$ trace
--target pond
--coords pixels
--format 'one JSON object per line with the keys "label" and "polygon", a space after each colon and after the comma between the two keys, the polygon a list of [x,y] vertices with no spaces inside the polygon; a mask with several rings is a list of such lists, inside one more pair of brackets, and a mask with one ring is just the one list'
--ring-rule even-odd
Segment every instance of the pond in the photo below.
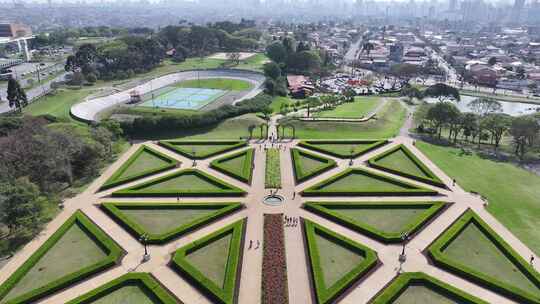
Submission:
{"label": "pond", "polygon": [[284,198],[281,196],[273,194],[274,195],[270,195],[266,196],[263,200],[263,203],[267,205],[276,206],[280,205],[284,202]]}

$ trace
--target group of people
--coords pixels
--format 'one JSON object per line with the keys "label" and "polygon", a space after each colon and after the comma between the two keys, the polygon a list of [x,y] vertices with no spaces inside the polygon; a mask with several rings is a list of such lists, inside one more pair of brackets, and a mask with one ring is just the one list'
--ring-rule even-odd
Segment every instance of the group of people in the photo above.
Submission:
{"label": "group of people", "polygon": [[299,220],[299,218],[297,217],[289,217],[285,215],[284,218],[285,221],[284,222],[285,227],[294,227],[298,226]]}
{"label": "group of people", "polygon": [[250,239],[249,244],[248,250],[252,249],[257,250],[260,246],[260,241],[258,240],[256,240],[256,244],[255,248],[253,245],[255,243],[252,239],[251,241]]}

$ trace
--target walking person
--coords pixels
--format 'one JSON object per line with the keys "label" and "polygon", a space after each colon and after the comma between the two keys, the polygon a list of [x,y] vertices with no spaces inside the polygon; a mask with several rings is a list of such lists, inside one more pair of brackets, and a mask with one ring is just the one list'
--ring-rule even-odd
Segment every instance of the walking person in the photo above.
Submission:
{"label": "walking person", "polygon": [[456,183],[456,179],[454,178],[452,181],[452,186],[455,187]]}
{"label": "walking person", "polygon": [[259,248],[260,244],[260,242],[261,241],[257,240],[257,244],[255,248],[255,250]]}
{"label": "walking person", "polygon": [[533,265],[535,258],[533,255],[531,255],[530,260],[530,264]]}
{"label": "walking person", "polygon": [[251,239],[249,245],[248,250],[252,248],[253,243],[253,239],[252,241]]}
{"label": "walking person", "polygon": [[292,198],[294,201],[296,194],[296,192],[293,192],[293,196]]}

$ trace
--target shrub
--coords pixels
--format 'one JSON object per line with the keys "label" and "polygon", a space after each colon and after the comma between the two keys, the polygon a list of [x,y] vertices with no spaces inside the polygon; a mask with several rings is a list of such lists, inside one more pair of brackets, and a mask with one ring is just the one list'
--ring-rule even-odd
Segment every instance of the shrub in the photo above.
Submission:
{"label": "shrub", "polygon": [[283,224],[283,214],[264,214],[264,228],[262,274],[262,298],[261,300],[263,304],[269,304],[273,303],[288,304],[288,299],[287,268],[286,261]]}

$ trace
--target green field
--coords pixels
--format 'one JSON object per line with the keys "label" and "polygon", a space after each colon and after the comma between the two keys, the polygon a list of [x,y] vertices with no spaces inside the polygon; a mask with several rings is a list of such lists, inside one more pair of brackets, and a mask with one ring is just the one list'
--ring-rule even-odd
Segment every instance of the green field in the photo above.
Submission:
{"label": "green field", "polygon": [[269,61],[269,58],[264,54],[260,53],[244,60],[240,61],[240,63],[236,66],[233,68],[239,69],[243,69],[257,71],[262,72],[262,68],[265,63]]}
{"label": "green field", "polygon": [[107,253],[97,244],[79,224],[73,224],[52,248],[50,248],[40,260],[32,267],[6,296],[5,299],[10,299],[28,292],[83,268],[94,264],[101,261],[107,257]]}
{"label": "green field", "polygon": [[538,294],[540,289],[533,284],[520,269],[517,268],[508,258],[488,237],[473,221],[465,227],[443,250],[443,254],[455,262],[485,274],[502,282],[519,288],[532,294]]}
{"label": "green field", "polygon": [[191,252],[186,256],[186,260],[195,267],[215,284],[221,288],[223,288],[227,266],[228,255],[232,237],[232,233],[228,233],[222,237],[210,243],[203,247]]}
{"label": "green field", "polygon": [[135,285],[127,285],[120,288],[90,303],[95,304],[113,304],[126,303],[149,304],[159,304],[162,302],[156,300],[144,289],[145,287],[133,284]]}
{"label": "green field", "polygon": [[266,157],[265,180],[265,188],[281,188],[281,181],[280,158],[280,151],[277,149],[271,148],[266,150]]}
{"label": "green field", "polygon": [[451,178],[455,178],[458,184],[466,190],[479,192],[488,199],[489,203],[487,209],[515,235],[537,254],[540,254],[540,206],[539,202],[540,194],[540,177],[530,172],[507,163],[501,163],[483,159],[475,155],[460,155],[460,149],[437,146],[418,141],[416,146]]}
{"label": "green field", "polygon": [[324,117],[347,118],[361,118],[366,116],[374,110],[381,102],[381,98],[377,97],[355,97],[355,101],[348,103],[344,103],[330,110],[325,110],[316,113],[315,117]]}
{"label": "green field", "polygon": [[71,106],[82,101],[87,96],[92,93],[92,90],[82,89],[78,90],[70,89],[58,90],[54,95],[47,95],[34,102],[33,102],[23,109],[23,113],[35,116],[48,114],[52,115],[61,120],[66,121],[72,120],[70,114]]}
{"label": "green field", "polygon": [[121,212],[132,219],[143,228],[144,228],[147,233],[159,235],[160,234],[164,234],[179,227],[189,223],[199,218],[215,213],[220,208],[196,208],[190,209],[184,208],[180,209],[168,208],[120,208]]}
{"label": "green field", "polygon": [[290,123],[296,127],[296,137],[303,139],[359,139],[388,138],[397,135],[405,120],[405,109],[396,101],[386,104],[377,115],[377,119],[373,119],[366,122],[355,123],[335,122],[304,122],[293,119]]}
{"label": "green field", "polygon": [[240,91],[249,90],[252,86],[249,82],[241,80],[236,79],[216,78],[209,79],[201,79],[199,80],[195,79],[183,81],[176,84],[173,86],[184,88],[205,88],[212,89],[229,90]]}
{"label": "green field", "polygon": [[288,106],[294,104],[295,100],[287,96],[286,97],[280,96],[275,96],[271,104],[270,105],[270,109],[271,107],[273,113],[279,113],[281,109],[281,106],[284,104]]}
{"label": "green field", "polygon": [[420,303],[439,304],[458,304],[462,303],[456,300],[449,298],[437,291],[433,289],[423,285],[411,285],[406,288],[404,292],[399,295],[396,300],[391,303],[394,304],[416,304]]}
{"label": "green field", "polygon": [[374,177],[357,172],[352,172],[349,174],[345,175],[338,179],[320,188],[320,190],[327,191],[379,191],[383,192],[388,191],[398,191],[410,189],[401,185],[392,183],[387,181],[383,179],[374,178]]}
{"label": "green field", "polygon": [[[204,140],[211,139],[215,140],[219,139],[228,140],[233,139],[237,140],[241,138],[244,139],[249,138],[249,133],[248,128],[251,124],[257,126],[265,122],[265,121],[254,114],[247,114],[232,118],[211,126],[198,128],[195,130],[163,130],[163,132],[156,132],[149,134],[145,134],[144,138],[138,138],[141,139],[185,139]],[[253,138],[259,138],[260,134],[258,127],[253,133]]]}
{"label": "green field", "polygon": [[426,175],[423,170],[420,169],[418,165],[416,165],[414,161],[409,158],[402,150],[397,150],[396,152],[389,154],[382,158],[377,160],[377,164],[385,167],[394,169],[406,173],[413,175],[426,177],[428,178],[431,176]]}

